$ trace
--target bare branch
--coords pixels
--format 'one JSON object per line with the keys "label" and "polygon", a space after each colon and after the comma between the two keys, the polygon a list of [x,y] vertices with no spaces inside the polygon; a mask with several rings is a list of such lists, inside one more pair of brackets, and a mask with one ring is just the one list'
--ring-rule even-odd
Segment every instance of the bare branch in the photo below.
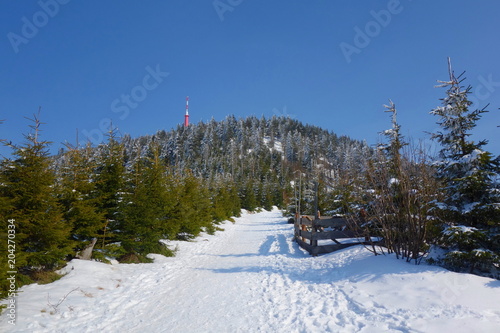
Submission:
{"label": "bare branch", "polygon": [[58,308],[65,300],[70,294],[81,289],[78,287],[69,292],[60,299],[56,305],[55,303],[55,305],[50,302],[50,296],[51,295],[47,294],[47,304],[54,309],[54,313],[58,313]]}

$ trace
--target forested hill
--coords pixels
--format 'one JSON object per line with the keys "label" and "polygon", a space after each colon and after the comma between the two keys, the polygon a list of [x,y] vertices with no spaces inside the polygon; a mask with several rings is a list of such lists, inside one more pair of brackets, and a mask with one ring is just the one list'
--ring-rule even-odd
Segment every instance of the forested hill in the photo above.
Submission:
{"label": "forested hill", "polygon": [[[293,183],[302,179],[305,189],[313,184],[309,181],[316,180],[322,185],[330,182],[340,174],[356,174],[373,151],[364,141],[354,140],[346,136],[338,136],[334,133],[315,126],[304,124],[297,120],[286,117],[258,118],[253,116],[239,119],[232,115],[220,121],[201,122],[184,127],[180,125],[171,131],[162,130],[153,135],[147,135],[136,138],[125,135],[119,139],[114,132],[111,141],[120,143],[124,152],[123,160],[125,168],[130,170],[136,161],[152,155],[154,150],[168,171],[181,177],[190,174],[210,188],[218,188],[222,186],[235,187],[243,208],[252,210],[259,206],[269,208],[275,205],[285,208],[293,202]],[[110,149],[109,141],[91,149],[96,161],[101,159]],[[61,152],[56,161],[59,170],[68,158],[67,152]],[[311,209],[306,201],[302,207]]]}
{"label": "forested hill", "polygon": [[209,183],[227,180],[236,184],[244,208],[252,209],[257,206],[268,207],[275,205],[281,206],[291,204],[287,200],[291,193],[290,185],[292,181],[299,178],[299,169],[308,180],[331,178],[344,170],[355,171],[373,151],[366,143],[333,133],[315,126],[308,125],[287,117],[273,117],[269,119],[253,117],[238,119],[231,115],[221,121],[212,120],[206,123],[202,122],[185,127],[180,126],[170,131],[161,130],[154,135],[132,138],[127,135],[122,138],[127,163],[131,164],[139,155],[143,157],[151,153],[151,147],[158,147],[160,156],[170,168],[178,172],[189,172]]}
{"label": "forested hill", "polygon": [[[76,256],[89,244],[96,244],[91,257],[104,261],[111,257],[127,262],[147,261],[146,255],[150,253],[173,254],[162,240],[192,238],[202,231],[215,232],[218,222],[239,215],[242,208],[253,210],[259,207],[270,208],[274,205],[292,210],[297,197],[301,198],[302,211],[311,213],[311,186],[313,182],[327,184],[343,170],[357,170],[362,163],[358,162],[372,151],[366,144],[284,117],[236,119],[233,115],[219,122],[200,123],[133,139],[129,136],[119,137],[117,129],[110,129],[107,141],[97,146],[68,145],[56,156],[49,155],[50,143],[39,136],[41,121],[35,116],[25,144],[10,144],[14,158],[4,158],[0,164],[0,218],[16,226],[18,256],[16,263],[27,282],[40,280],[40,272],[49,272],[63,264],[66,259]],[[7,280],[0,273],[0,297],[8,288]],[[321,186],[322,193],[328,193],[327,186]],[[325,202],[334,203],[331,197]]]}

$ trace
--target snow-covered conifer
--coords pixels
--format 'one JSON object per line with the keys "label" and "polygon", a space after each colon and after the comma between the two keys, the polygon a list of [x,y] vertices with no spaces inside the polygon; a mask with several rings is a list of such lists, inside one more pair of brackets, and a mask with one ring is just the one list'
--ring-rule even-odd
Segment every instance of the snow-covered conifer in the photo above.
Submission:
{"label": "snow-covered conifer", "polygon": [[[499,194],[495,183],[500,171],[500,164],[498,159],[494,159],[491,153],[482,148],[488,143],[484,140],[477,142],[473,141],[471,137],[473,129],[486,109],[472,109],[472,103],[468,97],[471,92],[471,86],[464,88],[461,83],[465,80],[463,73],[457,77],[452,70],[449,60],[449,80],[440,82],[439,87],[447,88],[446,95],[442,100],[442,104],[430,112],[439,118],[437,122],[442,129],[431,136],[441,145],[439,157],[435,164],[437,168],[439,178],[443,185],[444,200],[438,204],[439,212],[447,226],[444,230],[442,243],[452,250],[447,256],[447,261],[450,266],[457,269],[480,270],[490,272],[496,269],[494,265],[499,265],[499,246],[492,241],[494,237],[498,237],[500,222],[500,207]],[[493,250],[491,260],[483,260],[481,265],[476,265],[477,253],[482,253]],[[473,248],[463,246],[464,242],[458,242],[457,239],[466,237],[471,238],[469,243],[474,244]],[[454,229],[448,227],[461,225],[467,228],[475,228],[473,232],[463,232],[462,228]]]}

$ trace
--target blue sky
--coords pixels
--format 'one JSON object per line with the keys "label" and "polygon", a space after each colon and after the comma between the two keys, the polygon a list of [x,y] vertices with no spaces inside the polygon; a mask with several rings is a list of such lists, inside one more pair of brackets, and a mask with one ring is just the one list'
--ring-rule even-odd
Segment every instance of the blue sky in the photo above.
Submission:
{"label": "blue sky", "polygon": [[[490,113],[484,115],[476,130],[476,139],[489,139],[488,150],[500,155],[500,65],[500,2],[495,0],[467,1],[396,0],[370,1],[340,0],[336,1],[194,0],[147,1],[42,0],[38,1],[1,1],[0,6],[0,46],[1,90],[0,119],[6,120],[0,127],[0,137],[21,143],[23,134],[29,132],[29,117],[42,107],[43,137],[53,142],[54,152],[66,141],[74,143],[77,129],[82,142],[88,137],[97,143],[111,119],[120,132],[138,136],[172,128],[183,122],[185,96],[190,95],[191,122],[221,120],[230,113],[238,117],[283,115],[373,144],[380,139],[379,132],[390,127],[390,119],[383,107],[390,97],[396,105],[403,134],[416,139],[428,139],[427,133],[437,129],[436,120],[428,111],[438,105],[445,92],[443,88],[434,88],[437,79],[447,80],[447,56],[451,57],[456,73],[466,71],[467,83],[473,86],[471,97],[482,107],[490,102]],[[0,154],[6,155],[10,150],[1,146]]]}

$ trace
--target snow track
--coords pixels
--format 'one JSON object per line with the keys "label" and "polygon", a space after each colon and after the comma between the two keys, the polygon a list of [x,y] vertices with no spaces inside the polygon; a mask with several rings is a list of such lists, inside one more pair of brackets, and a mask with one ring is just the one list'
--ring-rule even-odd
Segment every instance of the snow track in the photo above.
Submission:
{"label": "snow track", "polygon": [[[19,315],[16,326],[9,325],[4,314],[1,318],[0,331],[20,332],[288,332],[494,332],[500,325],[500,282],[471,275],[453,273],[437,267],[411,265],[388,256],[374,256],[360,246],[317,257],[311,257],[292,241],[293,231],[279,211],[245,214],[234,223],[224,223],[225,232],[200,237],[194,242],[172,242],[180,248],[175,258],[155,256],[155,264],[124,265],[109,265],[93,262],[74,260],[66,268],[68,274],[59,281],[46,286],[32,285],[24,287],[18,299],[17,309]],[[67,295],[58,307],[54,306]]]}

